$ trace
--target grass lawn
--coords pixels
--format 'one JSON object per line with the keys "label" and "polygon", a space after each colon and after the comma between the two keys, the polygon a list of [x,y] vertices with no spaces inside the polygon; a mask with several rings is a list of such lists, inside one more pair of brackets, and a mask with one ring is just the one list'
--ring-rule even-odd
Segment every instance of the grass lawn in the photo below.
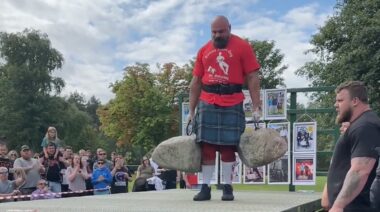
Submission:
{"label": "grass lawn", "polygon": [[[233,186],[235,191],[289,191],[289,185],[272,185],[264,184],[260,185],[242,184],[234,184]],[[295,186],[295,190],[298,191],[307,191],[322,192],[325,184],[326,182],[326,176],[317,176],[317,178],[316,185],[310,186],[298,186],[300,185]]]}

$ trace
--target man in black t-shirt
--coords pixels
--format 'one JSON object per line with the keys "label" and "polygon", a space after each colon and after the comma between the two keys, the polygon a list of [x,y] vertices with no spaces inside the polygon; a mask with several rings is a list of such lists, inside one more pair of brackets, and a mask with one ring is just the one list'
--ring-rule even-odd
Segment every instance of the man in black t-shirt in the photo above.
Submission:
{"label": "man in black t-shirt", "polygon": [[380,120],[376,113],[371,110],[368,103],[367,91],[363,83],[356,81],[342,83],[336,90],[336,98],[335,105],[337,113],[336,123],[340,124],[350,121],[350,125],[340,137],[335,147],[328,174],[327,182],[322,195],[322,206],[331,212],[342,211],[375,211],[371,206],[369,196],[371,183],[375,177],[378,160],[378,156],[375,148],[380,146]]}

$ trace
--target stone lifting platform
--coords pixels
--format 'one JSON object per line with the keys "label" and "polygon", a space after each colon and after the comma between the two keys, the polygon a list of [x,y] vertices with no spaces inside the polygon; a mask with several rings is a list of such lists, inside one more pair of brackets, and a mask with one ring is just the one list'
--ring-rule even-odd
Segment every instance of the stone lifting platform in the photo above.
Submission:
{"label": "stone lifting platform", "polygon": [[0,203],[0,211],[5,212],[100,212],[144,211],[170,212],[193,211],[213,211],[218,212],[229,211],[255,211],[272,212],[287,211],[291,212],[296,211],[313,211],[318,209],[321,193],[307,192],[277,192],[255,191],[234,191],[235,201],[229,202],[221,201],[222,192],[219,190],[212,190],[212,200],[203,202],[195,202],[191,199],[199,191],[193,190],[177,190],[154,191],[95,196],[73,197],[69,198],[42,200],[24,201]]}

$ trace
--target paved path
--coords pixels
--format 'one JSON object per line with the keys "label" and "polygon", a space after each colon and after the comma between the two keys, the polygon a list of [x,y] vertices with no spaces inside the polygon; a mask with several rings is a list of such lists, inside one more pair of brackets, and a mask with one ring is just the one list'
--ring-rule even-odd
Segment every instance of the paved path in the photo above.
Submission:
{"label": "paved path", "polygon": [[204,211],[213,211],[218,212],[229,211],[250,211],[277,212],[292,208],[309,202],[314,201],[320,198],[321,193],[295,192],[272,192],[242,191],[234,192],[235,197],[235,201],[229,202],[225,202],[220,200],[222,193],[220,190],[212,190],[212,201],[200,202],[195,202],[191,199],[198,192],[194,190],[181,190],[177,190],[157,191],[95,196],[76,197],[59,199],[47,200],[24,201],[18,202],[0,203],[0,211],[3,212],[85,212],[109,212],[132,211],[155,211],[159,212]]}

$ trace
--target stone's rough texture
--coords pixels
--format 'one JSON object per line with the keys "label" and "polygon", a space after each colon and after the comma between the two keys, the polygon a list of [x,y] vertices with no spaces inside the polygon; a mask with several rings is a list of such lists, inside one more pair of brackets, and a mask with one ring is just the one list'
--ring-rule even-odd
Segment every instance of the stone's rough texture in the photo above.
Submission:
{"label": "stone's rough texture", "polygon": [[195,142],[195,136],[177,136],[164,141],[157,146],[154,151],[152,155],[153,161],[157,163],[160,167],[168,169],[184,171],[185,172],[201,172],[201,152],[200,145]]}
{"label": "stone's rough texture", "polygon": [[283,156],[286,152],[288,147],[287,143],[285,139],[281,138],[278,132],[273,129],[264,128],[256,130],[247,131],[242,134],[238,147],[238,151],[240,158],[245,165],[249,167],[257,167],[265,165],[270,163],[274,161]]}
{"label": "stone's rough texture", "polygon": [[[247,131],[241,136],[240,143],[238,147],[238,152],[241,159],[244,164],[249,167],[257,167],[268,164],[276,160],[285,154],[288,146],[285,140],[281,138],[278,132],[272,129],[260,129],[255,131],[253,130]],[[152,154],[152,158],[160,167],[168,169],[184,171],[185,172],[201,172],[201,152],[200,145],[195,142],[195,135],[191,136],[177,136],[164,141],[157,146]]]}

